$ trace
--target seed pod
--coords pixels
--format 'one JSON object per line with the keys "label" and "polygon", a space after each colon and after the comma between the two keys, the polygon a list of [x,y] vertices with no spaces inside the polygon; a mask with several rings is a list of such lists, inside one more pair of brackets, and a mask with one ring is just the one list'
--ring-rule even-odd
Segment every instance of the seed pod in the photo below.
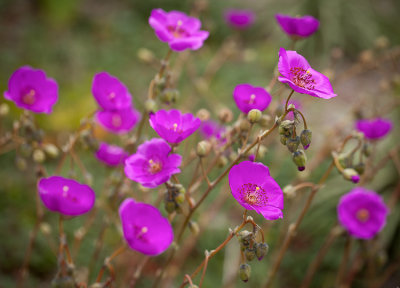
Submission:
{"label": "seed pod", "polygon": [[296,150],[292,155],[292,159],[294,163],[295,163],[298,168],[299,171],[303,171],[305,170],[306,156],[303,150]]}
{"label": "seed pod", "polygon": [[250,128],[250,124],[248,120],[246,119],[242,119],[240,122],[240,130],[243,131],[248,131]]}
{"label": "seed pod", "polygon": [[242,264],[241,264],[239,268],[239,276],[240,278],[243,282],[247,282],[249,280],[251,273],[251,266],[246,263]]}
{"label": "seed pod", "polygon": [[295,123],[294,121],[290,120],[283,120],[279,126],[279,134],[281,135],[285,135],[287,137],[291,136]]}
{"label": "seed pod", "polygon": [[308,129],[304,130],[303,130],[300,135],[300,140],[303,147],[306,151],[308,149],[311,143],[312,135],[312,131]]}
{"label": "seed pod", "polygon": [[256,251],[256,255],[259,261],[262,260],[265,255],[267,255],[268,251],[269,251],[269,247],[267,243],[258,243],[255,245]]}
{"label": "seed pod", "polygon": [[254,240],[254,234],[252,232],[245,230],[241,230],[237,235],[238,240],[241,245],[246,247],[250,245],[250,242],[253,238]]}
{"label": "seed pod", "polygon": [[284,135],[280,135],[280,142],[284,145],[286,145],[287,141],[288,138]]}
{"label": "seed pod", "polygon": [[253,109],[248,112],[247,119],[248,119],[250,123],[257,123],[261,120],[262,114],[263,113],[259,110],[257,109]]}
{"label": "seed pod", "polygon": [[210,117],[210,112],[207,110],[203,108],[203,109],[198,110],[196,114],[196,118],[197,116],[203,123],[203,121],[207,121]]}
{"label": "seed pod", "polygon": [[293,153],[294,152],[297,150],[300,143],[300,138],[301,137],[297,136],[293,138],[292,137],[288,138],[287,137],[286,145],[289,151]]}
{"label": "seed pod", "polygon": [[352,168],[347,168],[343,170],[342,174],[346,180],[352,181],[354,183],[358,183],[360,179],[360,177],[356,170]]}
{"label": "seed pod", "polygon": [[256,248],[249,248],[249,247],[245,249],[244,254],[246,258],[247,261],[252,261],[256,256]]}

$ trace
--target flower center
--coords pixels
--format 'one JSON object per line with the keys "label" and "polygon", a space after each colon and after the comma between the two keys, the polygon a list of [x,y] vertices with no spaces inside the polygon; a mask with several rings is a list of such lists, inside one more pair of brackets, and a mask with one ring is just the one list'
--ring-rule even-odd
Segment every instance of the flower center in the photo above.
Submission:
{"label": "flower center", "polygon": [[369,219],[370,215],[369,211],[367,209],[363,208],[359,210],[358,209],[356,216],[358,220],[362,222],[366,222]]}
{"label": "flower center", "polygon": [[256,96],[255,94],[251,94],[250,99],[248,102],[248,104],[254,104]]}
{"label": "flower center", "polygon": [[111,92],[108,96],[108,97],[110,101],[114,101],[116,96],[117,95],[113,92]]}
{"label": "flower center", "polygon": [[22,102],[27,105],[33,105],[35,103],[36,99],[36,91],[33,89],[29,89],[27,93],[24,93],[23,97],[22,95]]}
{"label": "flower center", "polygon": [[242,201],[243,201],[253,206],[263,206],[267,205],[268,201],[268,198],[264,189],[259,186],[255,184],[249,183],[247,183],[242,185],[239,189],[239,193],[241,196]]}
{"label": "flower center", "polygon": [[151,174],[155,174],[161,171],[162,169],[162,165],[161,161],[155,161],[152,159],[151,159],[148,161],[149,165],[149,170]]}
{"label": "flower center", "polygon": [[78,199],[74,196],[73,196],[68,193],[70,188],[69,186],[65,185],[62,188],[62,197],[68,199],[73,202],[77,203],[78,201]]}
{"label": "flower center", "polygon": [[120,127],[122,123],[122,119],[120,115],[116,114],[112,116],[111,122],[113,126],[117,128]]}
{"label": "flower center", "polygon": [[188,33],[183,29],[181,27],[183,24],[182,20],[178,20],[176,26],[169,26],[167,27],[168,31],[172,34],[174,38],[180,38],[188,36]]}
{"label": "flower center", "polygon": [[300,67],[291,67],[290,70],[291,77],[294,84],[302,88],[310,90],[314,90],[315,86],[315,81],[312,77],[312,75],[309,70],[306,70]]}
{"label": "flower center", "polygon": [[148,238],[147,240],[146,235],[148,232],[148,227],[146,226],[141,227],[136,225],[133,225],[133,233],[136,239],[143,240],[141,241],[148,242]]}

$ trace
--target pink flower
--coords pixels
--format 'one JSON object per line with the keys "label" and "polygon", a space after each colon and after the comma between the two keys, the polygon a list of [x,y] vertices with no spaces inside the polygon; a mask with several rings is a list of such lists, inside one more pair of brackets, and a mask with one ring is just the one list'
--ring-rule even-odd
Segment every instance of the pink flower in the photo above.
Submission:
{"label": "pink flower", "polygon": [[137,152],[125,160],[125,173],[128,178],[141,184],[145,187],[152,188],[156,187],[168,181],[174,173],[175,174],[180,173],[180,169],[178,168],[181,164],[182,158],[179,154],[170,154],[172,148],[162,139],[155,138],[145,142],[138,147]]}
{"label": "pink flower", "polygon": [[170,143],[179,143],[188,137],[196,131],[199,127],[201,123],[200,119],[195,117],[189,113],[183,114],[178,110],[174,109],[169,111],[164,110],[160,110],[155,113],[151,114],[149,119],[150,125],[157,133],[161,137],[165,140]]}
{"label": "pink flower", "polygon": [[219,140],[222,140],[222,137],[226,130],[224,126],[213,120],[206,120],[201,123],[199,132],[204,139],[208,139],[212,137],[214,137]]}
{"label": "pink flower", "polygon": [[173,230],[171,225],[167,219],[163,217],[158,209],[151,205],[144,203],[135,202],[132,198],[130,198],[123,201],[119,208],[119,213],[122,225],[123,235],[130,248],[146,255],[155,256],[164,252],[171,244],[174,238]]}
{"label": "pink flower", "polygon": [[55,80],[48,78],[43,70],[35,69],[28,66],[24,66],[16,70],[11,76],[8,83],[8,90],[4,92],[4,97],[9,100],[14,102],[19,107],[37,113],[43,113],[50,114],[52,111],[52,106],[58,101],[58,86]]}
{"label": "pink flower", "polygon": [[254,12],[250,10],[229,9],[227,9],[224,14],[225,20],[227,24],[235,28],[240,29],[245,29],[252,25],[254,23],[255,17]]}
{"label": "pink flower", "polygon": [[269,93],[265,89],[261,87],[255,87],[249,84],[238,84],[235,88],[233,92],[233,97],[235,102],[238,107],[242,112],[247,114],[251,109],[257,109],[261,111],[265,110],[269,105],[271,101],[271,97]]}
{"label": "pink flower", "polygon": [[305,58],[294,51],[287,51],[283,48],[280,47],[278,69],[281,75],[278,79],[280,82],[288,84],[295,91],[302,94],[306,94],[320,98],[327,99],[338,96],[333,91],[332,87],[329,80],[326,76],[311,68],[311,67]]}
{"label": "pink flower", "polygon": [[347,194],[341,197],[337,207],[338,219],[341,225],[346,228],[349,234],[357,238],[366,239],[371,239],[382,230],[386,223],[386,218],[389,211],[381,196],[374,192],[361,187],[356,187]]}
{"label": "pink flower", "polygon": [[157,37],[163,42],[167,42],[172,50],[180,52],[187,49],[196,50],[202,47],[204,41],[209,37],[209,32],[207,31],[200,30],[201,24],[200,20],[196,18],[188,16],[180,11],[174,11],[166,12],[161,9],[153,9],[149,20],[149,24],[155,31]]}
{"label": "pink flower", "polygon": [[261,163],[248,161],[244,161],[239,164],[232,167],[229,173],[229,183],[233,197],[246,209],[250,210],[254,210],[258,213],[263,215],[268,220],[275,220],[284,216],[282,212],[284,204],[283,192],[280,187],[270,175],[268,167]]}
{"label": "pink flower", "polygon": [[107,143],[101,142],[99,148],[96,152],[96,155],[97,159],[109,166],[117,166],[124,162],[128,155],[124,150],[124,149],[118,146],[114,145],[108,145]]}
{"label": "pink flower", "polygon": [[374,119],[365,119],[357,121],[356,125],[356,129],[363,133],[367,139],[376,140],[384,138],[392,129],[393,124],[390,120],[382,118],[376,118]]}
{"label": "pink flower", "polygon": [[81,184],[73,179],[69,179],[58,176],[52,176],[48,178],[42,178],[38,183],[38,189],[40,198],[45,206],[50,210],[68,216],[76,216],[81,215],[91,210],[95,201],[95,192],[87,185]]}
{"label": "pink flower", "polygon": [[135,125],[140,119],[140,113],[132,107],[128,108],[119,110],[109,110],[99,111],[96,113],[96,117],[99,124],[107,130],[113,133],[121,134],[128,133]]}
{"label": "pink flower", "polygon": [[311,36],[319,27],[319,22],[316,18],[307,15],[302,17],[293,17],[286,15],[280,14],[276,14],[275,17],[277,21],[281,27],[283,31],[292,37],[299,37],[303,38]]}

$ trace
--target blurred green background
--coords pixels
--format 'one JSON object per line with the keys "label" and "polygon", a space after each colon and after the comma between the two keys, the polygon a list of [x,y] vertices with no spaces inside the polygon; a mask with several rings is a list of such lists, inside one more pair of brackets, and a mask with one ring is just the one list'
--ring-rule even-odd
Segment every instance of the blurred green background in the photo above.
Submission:
{"label": "blurred green background", "polygon": [[[260,0],[238,1],[120,0],[116,1],[92,0],[0,0],[0,90],[5,92],[10,74],[24,64],[45,70],[48,76],[57,80],[60,88],[59,101],[51,115],[38,115],[37,119],[50,138],[59,144],[65,140],[65,131],[72,131],[78,127],[80,119],[94,110],[96,105],[91,95],[91,83],[94,74],[104,70],[117,77],[127,85],[133,96],[135,106],[142,111],[149,83],[159,68],[140,60],[140,52],[147,48],[159,60],[167,53],[167,44],[159,42],[147,22],[151,9],[191,11],[199,10],[204,29],[210,31],[210,36],[202,50],[187,53],[191,63],[184,66],[182,76],[177,83],[182,95],[175,107],[190,109],[207,108],[214,117],[222,106],[232,109],[235,115],[239,114],[231,97],[235,85],[247,82],[257,86],[266,86],[269,82],[276,64],[279,47],[289,47],[291,41],[281,31],[273,18],[276,13],[295,15],[311,14],[321,21],[320,30],[309,39],[297,43],[296,49],[318,70],[332,67],[332,53],[339,51],[343,55],[335,69],[340,72],[358,60],[362,51],[375,49],[377,39],[388,39],[390,48],[400,45],[400,1],[392,0],[371,1],[361,0]],[[0,287],[15,287],[15,280],[23,259],[29,235],[35,221],[35,207],[34,203],[35,183],[34,173],[18,172],[14,164],[15,152],[0,155],[0,275]],[[399,95],[398,89],[381,95],[378,89],[388,72],[383,69],[377,74],[363,75],[334,88],[340,94],[330,107],[305,95],[296,96],[305,103],[305,111],[315,129],[316,144],[309,156],[311,158],[328,136],[324,133],[330,125],[340,120],[349,121],[344,131],[351,130],[353,117],[350,113],[353,105],[368,117],[373,116],[376,102],[383,106]],[[301,227],[301,234],[284,260],[278,287],[295,287],[304,276],[304,272],[336,219],[336,203],[340,196],[353,187],[334,172],[327,189],[318,194],[313,208]],[[228,229],[240,223],[241,208],[230,197],[213,224],[205,230],[191,258],[177,279],[182,279],[182,273],[191,273],[203,258],[203,250],[214,248],[223,241]],[[56,216],[46,212],[45,220],[53,229],[47,237],[43,232],[39,234],[29,267],[31,272],[27,287],[47,287],[56,270],[56,258],[48,245],[48,236],[57,244]],[[263,161],[275,171],[273,175],[282,187],[290,183],[297,173],[288,154],[279,146],[273,143]],[[312,287],[332,287],[345,240],[340,238],[335,244],[322,265]],[[238,49],[219,69],[205,88],[201,88],[200,75],[207,70],[207,65],[224,43],[232,37],[239,40]],[[256,23],[245,31],[234,31],[226,25],[222,16],[225,8],[253,9],[256,14]],[[205,282],[205,287],[220,287],[229,253],[236,254],[235,242],[225,255],[221,253],[211,261]],[[398,259],[398,248],[395,243],[400,244],[399,211],[393,211],[382,237],[390,249],[389,260]],[[389,198],[398,180],[394,166],[390,163],[369,186]],[[267,256],[262,262],[253,265],[253,276],[249,283],[243,285],[238,278],[230,287],[256,287],[265,282],[266,273],[272,260]],[[101,227],[100,220],[86,236],[76,266],[87,266]],[[91,154],[87,153],[81,156],[94,176],[94,188],[99,194],[108,170],[99,166]],[[120,236],[114,228],[105,233],[106,245],[99,259],[104,259],[120,242]],[[400,133],[396,130],[380,145],[378,156],[382,157],[394,144]],[[9,129],[20,112],[11,102],[11,117],[1,119],[2,131]],[[268,238],[272,252],[278,249],[277,230],[282,223],[276,223],[271,229]],[[71,239],[73,233],[85,220],[73,219],[65,225]],[[316,181],[328,164],[326,159],[309,179]],[[145,270],[146,278],[139,287],[147,287],[155,270]],[[207,208],[217,196],[212,196],[199,213],[207,213]],[[394,121],[398,120],[398,110],[388,115]],[[302,208],[304,201],[296,198],[295,207]],[[182,56],[172,55],[171,66]],[[48,165],[49,171],[54,171],[55,162]],[[262,217],[254,215],[259,223],[264,223]],[[356,281],[355,287],[364,287]],[[362,107],[356,103],[369,104]],[[131,267],[121,269],[129,272]],[[193,108],[190,99],[195,99]],[[200,88],[192,88],[197,83]],[[132,257],[140,257],[136,252]]]}

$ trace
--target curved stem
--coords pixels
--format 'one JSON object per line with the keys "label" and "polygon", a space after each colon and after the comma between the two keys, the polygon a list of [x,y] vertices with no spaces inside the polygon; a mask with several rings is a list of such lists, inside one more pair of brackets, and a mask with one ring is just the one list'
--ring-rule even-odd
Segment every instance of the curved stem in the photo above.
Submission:
{"label": "curved stem", "polygon": [[111,261],[117,256],[123,253],[127,248],[127,246],[125,245],[123,245],[113,252],[110,257],[105,258],[103,266],[102,266],[96,279],[96,283],[100,283],[102,277],[106,268],[112,273],[112,279],[114,275],[112,266],[110,264]]}
{"label": "curved stem", "polygon": [[289,95],[286,101],[285,107],[285,111],[287,115],[288,109],[288,105],[289,101],[292,96],[294,92],[294,90],[292,90]]}

